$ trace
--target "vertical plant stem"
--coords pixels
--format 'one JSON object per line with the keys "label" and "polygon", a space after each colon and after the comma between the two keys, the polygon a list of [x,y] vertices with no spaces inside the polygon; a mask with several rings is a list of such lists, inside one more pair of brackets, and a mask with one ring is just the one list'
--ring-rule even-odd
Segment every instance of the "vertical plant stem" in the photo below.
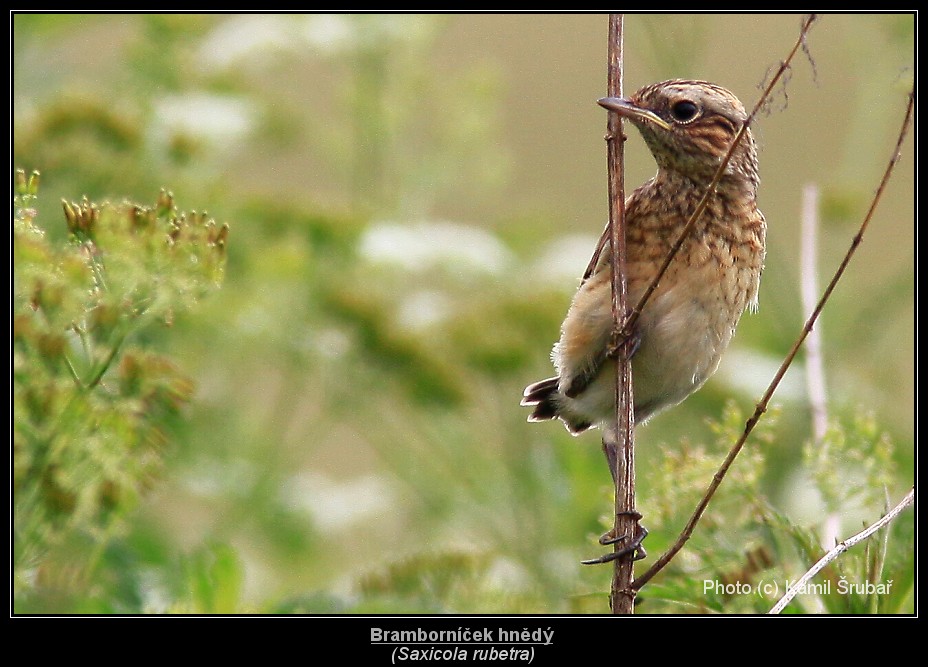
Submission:
{"label": "vertical plant stem", "polygon": [[[800,288],[803,313],[808,314],[814,309],[819,291],[817,275],[817,241],[819,226],[819,187],[810,183],[803,188],[801,205],[800,258]],[[805,379],[812,419],[812,436],[815,450],[821,453],[827,429],[826,389],[822,342],[821,327],[817,326],[810,331],[805,346]],[[840,518],[834,511],[825,516],[821,529],[821,543],[824,548],[831,548],[837,541]]]}
{"label": "vertical plant stem", "polygon": [[[804,313],[811,313],[815,307],[819,291],[817,276],[817,248],[819,188],[813,184],[809,184],[804,187],[802,196],[801,219],[800,276],[802,305]],[[826,394],[820,326],[816,327],[810,333],[806,342],[805,356],[806,364],[806,382],[812,414],[813,437],[817,443],[824,438],[827,427]]]}
{"label": "vertical plant stem", "polygon": [[[624,138],[621,119],[617,113],[609,112],[606,138],[608,151],[609,197],[609,233],[611,248],[610,260],[612,284],[613,345],[618,351],[615,361],[615,429],[604,429],[603,445],[610,463],[614,462],[613,475],[615,486],[614,536],[627,536],[625,540],[616,542],[613,549],[617,552],[635,537],[638,529],[635,506],[634,423],[631,365],[627,347],[621,339],[622,324],[628,312],[627,293],[624,201]],[[633,614],[635,592],[632,588],[634,553],[615,559],[610,597],[612,612],[616,614]],[[623,89],[623,38],[624,18],[622,14],[611,14],[609,20],[608,66],[608,97],[621,97]]]}

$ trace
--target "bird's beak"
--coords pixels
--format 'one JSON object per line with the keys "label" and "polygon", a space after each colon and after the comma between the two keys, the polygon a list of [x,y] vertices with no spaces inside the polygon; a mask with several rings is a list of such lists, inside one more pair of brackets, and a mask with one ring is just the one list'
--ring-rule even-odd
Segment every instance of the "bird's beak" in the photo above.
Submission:
{"label": "bird's beak", "polygon": [[614,111],[620,115],[631,120],[641,120],[652,123],[666,130],[671,130],[672,126],[656,114],[649,110],[640,107],[636,105],[628,99],[615,97],[606,97],[598,100],[599,105],[609,110]]}

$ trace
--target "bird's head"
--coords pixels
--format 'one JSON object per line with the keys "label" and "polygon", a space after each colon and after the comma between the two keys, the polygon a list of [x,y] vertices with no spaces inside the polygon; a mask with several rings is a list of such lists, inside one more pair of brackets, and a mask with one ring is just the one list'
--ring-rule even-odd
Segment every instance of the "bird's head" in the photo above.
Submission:
{"label": "bird's head", "polygon": [[[744,107],[735,95],[725,88],[703,81],[676,79],[645,86],[627,98],[610,97],[599,100],[600,105],[623,116],[636,126],[644,138],[660,168],[677,172],[695,180],[707,180],[711,178],[747,119]],[[757,179],[756,147],[751,132],[747,130],[726,169],[726,176],[746,178],[756,185]]]}

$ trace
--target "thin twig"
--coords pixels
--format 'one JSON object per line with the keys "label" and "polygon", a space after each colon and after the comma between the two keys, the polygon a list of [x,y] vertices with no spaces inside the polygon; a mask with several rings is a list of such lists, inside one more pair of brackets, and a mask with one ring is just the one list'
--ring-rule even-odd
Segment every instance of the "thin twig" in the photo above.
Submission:
{"label": "thin twig", "polygon": [[63,357],[65,364],[66,368],[71,376],[74,382],[77,389],[82,391],[86,389],[85,385],[80,378],[69,357],[65,354]]}
{"label": "thin twig", "polygon": [[896,164],[901,156],[901,149],[909,128],[914,106],[914,90],[909,93],[909,100],[894,150],[866,214],[847,252],[813,311],[805,323],[800,334],[758,403],[752,416],[747,420],[743,433],[727,455],[683,531],[674,544],[640,577],[633,582],[633,588],[638,589],[646,583],[670,561],[688,540],[714,494],[734,460],[741,450],[746,440],[767,408],[769,401],[819,316],[859,245],[885,189]]}
{"label": "thin twig", "polygon": [[83,387],[84,390],[92,390],[98,385],[114,360],[127,336],[129,332],[123,332],[117,337],[113,346],[103,361],[95,368]]}
{"label": "thin twig", "polygon": [[[625,540],[614,542],[615,554],[636,536],[634,449],[634,416],[630,357],[624,344],[615,358],[615,425],[614,443],[608,429],[604,429],[603,446],[606,451],[615,485],[615,512],[613,530],[615,536],[627,535]],[[609,112],[606,138],[608,151],[609,196],[609,233],[611,253],[610,261],[612,288],[613,345],[620,342],[621,324],[625,319],[628,308],[627,302],[624,173],[624,137],[621,117],[616,112]],[[608,65],[608,96],[622,97],[624,44],[623,40],[624,18],[622,14],[610,14],[609,21]],[[631,588],[635,552],[615,559],[611,589],[611,607],[614,614],[633,614],[635,591]]]}
{"label": "thin twig", "polygon": [[914,495],[915,491],[913,487],[900,503],[879,520],[864,530],[838,544],[817,562],[797,581],[792,585],[768,613],[773,614],[779,614],[804,586],[819,572],[841,554],[865,539],[888,524],[898,516],[903,510],[914,502]]}

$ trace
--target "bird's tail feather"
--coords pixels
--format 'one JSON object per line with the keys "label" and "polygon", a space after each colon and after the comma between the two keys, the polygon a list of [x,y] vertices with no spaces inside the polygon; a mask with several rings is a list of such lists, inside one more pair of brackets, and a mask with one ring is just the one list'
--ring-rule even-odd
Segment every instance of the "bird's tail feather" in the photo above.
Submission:
{"label": "bird's tail feather", "polygon": [[558,398],[559,377],[552,377],[534,383],[526,387],[523,393],[521,405],[526,406],[534,406],[534,409],[527,419],[531,422],[545,421],[557,418],[562,419],[570,432],[575,435],[580,433],[590,428],[592,424],[585,420],[572,420],[561,414]]}

